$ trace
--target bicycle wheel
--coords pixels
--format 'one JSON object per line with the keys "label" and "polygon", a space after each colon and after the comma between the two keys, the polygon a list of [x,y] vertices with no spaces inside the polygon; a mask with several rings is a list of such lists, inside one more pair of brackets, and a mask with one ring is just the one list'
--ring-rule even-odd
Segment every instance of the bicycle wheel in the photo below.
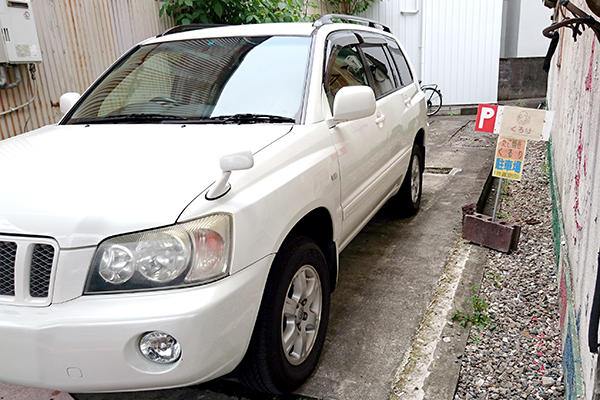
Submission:
{"label": "bicycle wheel", "polygon": [[441,108],[442,104],[442,93],[435,89],[430,87],[427,87],[423,89],[425,96],[427,107],[427,115],[432,116],[436,114]]}

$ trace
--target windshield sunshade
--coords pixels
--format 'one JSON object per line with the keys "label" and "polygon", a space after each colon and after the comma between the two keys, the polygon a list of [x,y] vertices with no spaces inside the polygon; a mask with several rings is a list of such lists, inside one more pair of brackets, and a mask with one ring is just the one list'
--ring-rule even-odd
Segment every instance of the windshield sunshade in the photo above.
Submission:
{"label": "windshield sunshade", "polygon": [[310,39],[305,37],[233,37],[229,38],[199,39],[163,43],[143,46],[117,65],[85,98],[65,123],[98,123],[191,122],[222,123],[224,117],[243,115],[265,115],[273,117],[253,121],[273,123],[295,121],[300,114],[309,53]]}

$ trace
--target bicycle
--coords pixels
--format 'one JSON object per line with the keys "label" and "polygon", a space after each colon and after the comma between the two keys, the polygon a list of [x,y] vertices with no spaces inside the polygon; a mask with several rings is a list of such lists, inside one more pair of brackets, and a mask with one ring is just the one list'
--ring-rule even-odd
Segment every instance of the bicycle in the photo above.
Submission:
{"label": "bicycle", "polygon": [[436,114],[441,108],[442,104],[442,95],[441,90],[439,90],[437,84],[431,84],[427,85],[422,85],[420,89],[424,92],[427,106],[427,116],[432,116]]}

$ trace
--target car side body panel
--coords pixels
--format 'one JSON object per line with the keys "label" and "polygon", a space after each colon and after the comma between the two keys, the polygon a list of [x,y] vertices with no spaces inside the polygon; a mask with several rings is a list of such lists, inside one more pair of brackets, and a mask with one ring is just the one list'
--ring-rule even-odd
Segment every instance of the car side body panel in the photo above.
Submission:
{"label": "car side body panel", "polygon": [[227,195],[217,200],[209,201],[201,194],[182,213],[178,222],[194,219],[215,209],[232,214],[234,218],[234,245],[232,267],[233,274],[265,256],[276,252],[287,235],[304,216],[316,208],[325,208],[331,216],[331,220],[323,222],[333,226],[334,236],[331,240],[337,240],[341,234],[341,221],[339,179],[337,175],[336,153],[328,130],[324,122],[308,126],[296,126],[286,135],[254,155],[255,163],[254,167],[246,171],[235,171],[230,178],[231,190]]}

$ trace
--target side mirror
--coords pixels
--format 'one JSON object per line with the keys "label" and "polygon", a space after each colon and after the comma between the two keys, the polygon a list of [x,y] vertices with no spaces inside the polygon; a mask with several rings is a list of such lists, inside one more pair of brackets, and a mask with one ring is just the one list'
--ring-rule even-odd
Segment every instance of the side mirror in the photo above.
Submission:
{"label": "side mirror", "polygon": [[220,158],[220,168],[224,171],[244,170],[252,168],[254,164],[253,156],[250,150],[240,152],[222,156]]}
{"label": "side mirror", "polygon": [[208,200],[215,200],[227,194],[231,187],[228,181],[232,171],[239,170],[244,170],[252,168],[254,165],[254,159],[251,151],[244,151],[226,155],[220,157],[220,167],[223,173],[220,178],[209,190],[205,197]]}
{"label": "side mirror", "polygon": [[69,93],[64,93],[60,98],[59,102],[60,108],[60,110],[63,115],[67,113],[79,99],[82,96],[78,93],[74,92],[67,92]]}
{"label": "side mirror", "polygon": [[346,86],[339,90],[335,97],[333,107],[333,117],[327,120],[328,127],[331,128],[342,122],[360,119],[373,115],[376,110],[376,104],[374,92],[369,86]]}

